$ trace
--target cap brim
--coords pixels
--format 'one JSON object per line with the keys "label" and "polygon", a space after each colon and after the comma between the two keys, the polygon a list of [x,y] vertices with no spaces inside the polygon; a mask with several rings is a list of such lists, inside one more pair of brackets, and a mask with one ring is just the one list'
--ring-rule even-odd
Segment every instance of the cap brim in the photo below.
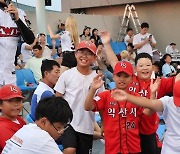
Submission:
{"label": "cap brim", "polygon": [[95,55],[96,55],[92,49],[88,47],[80,47],[82,48],[78,48],[77,50],[84,49],[88,49]]}
{"label": "cap brim", "polygon": [[1,100],[7,100],[15,98],[20,98],[24,99],[24,97],[20,95],[12,95],[14,96],[9,96],[1,98]]}
{"label": "cap brim", "polygon": [[174,102],[174,104],[178,107],[180,107],[180,97],[173,96]]}
{"label": "cap brim", "polygon": [[119,73],[123,72],[129,75],[130,76],[132,76],[132,72],[131,74],[130,72],[126,70],[121,70],[123,71],[119,70],[121,71],[117,71],[113,73],[115,75]]}

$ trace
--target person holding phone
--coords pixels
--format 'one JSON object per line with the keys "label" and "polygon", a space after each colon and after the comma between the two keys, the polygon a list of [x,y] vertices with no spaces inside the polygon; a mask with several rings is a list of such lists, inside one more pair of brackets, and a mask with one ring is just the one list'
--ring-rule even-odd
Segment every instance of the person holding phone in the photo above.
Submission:
{"label": "person holding phone", "polygon": [[141,24],[141,28],[140,33],[134,36],[133,41],[134,49],[137,49],[137,54],[142,53],[147,53],[151,55],[152,56],[153,56],[152,52],[152,48],[155,48],[156,44],[156,41],[153,35],[148,33],[149,28],[149,24],[144,22],[144,23]]}

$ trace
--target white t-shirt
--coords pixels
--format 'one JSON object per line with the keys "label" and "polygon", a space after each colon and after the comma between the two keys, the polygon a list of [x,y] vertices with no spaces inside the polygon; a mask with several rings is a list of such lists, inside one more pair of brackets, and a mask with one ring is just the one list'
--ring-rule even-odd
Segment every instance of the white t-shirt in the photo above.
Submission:
{"label": "white t-shirt", "polygon": [[166,124],[166,128],[167,130],[164,137],[162,149],[161,153],[164,154],[180,154],[180,107],[175,106],[173,99],[173,97],[166,96],[160,99],[162,101],[164,110],[163,111],[163,117]]}
{"label": "white t-shirt", "polygon": [[166,53],[170,54],[177,53],[180,51],[177,49],[173,49],[171,45],[168,45],[166,48]]}
{"label": "white t-shirt", "polygon": [[27,50],[26,51],[25,46],[29,45],[28,44],[24,42],[21,47],[21,53],[23,58],[23,62],[25,62],[25,63],[31,58],[32,58],[33,55],[32,50]]}
{"label": "white t-shirt", "polygon": [[[72,127],[76,130],[75,131],[86,134],[90,134],[92,135],[94,131],[94,112],[90,111],[85,111],[84,106],[85,100],[89,90],[94,77],[97,75],[95,71],[88,75],[84,75],[79,72],[76,67],[73,68],[64,72],[60,77],[54,88],[56,91],[62,94],[64,94],[64,98],[69,104],[73,112],[73,119],[71,123]],[[99,92],[103,91],[105,87],[101,87],[98,91]]]}
{"label": "white t-shirt", "polygon": [[51,55],[52,54],[52,50],[50,49],[48,48],[50,47],[45,46],[44,51],[43,49],[43,54],[42,54],[44,58],[45,59],[52,60],[53,59]]}
{"label": "white t-shirt", "polygon": [[7,141],[6,140],[6,145],[3,150],[2,153],[3,154],[62,154],[54,140],[49,134],[49,133],[43,130],[34,123],[35,124],[31,124],[25,125],[19,130]]}
{"label": "white t-shirt", "polygon": [[[152,34],[147,33],[143,35],[140,33],[136,35],[135,35],[133,39],[133,45],[134,45],[138,44],[142,42],[146,39],[150,37],[149,36]],[[152,48],[149,42],[146,43],[146,44],[139,49],[137,49],[137,54],[142,53],[147,53],[151,55],[152,56],[153,56],[152,52]],[[152,36],[152,42],[155,43],[156,43],[156,41],[153,35]]]}
{"label": "white t-shirt", "polygon": [[59,33],[61,42],[62,50],[62,52],[67,51],[75,51],[75,47],[73,42],[71,41],[71,37],[69,32],[67,31],[61,31],[63,32]]}
{"label": "white t-shirt", "polygon": [[129,42],[127,40],[131,39],[132,38],[128,35],[126,35],[124,39],[124,41],[126,45],[127,46]]}

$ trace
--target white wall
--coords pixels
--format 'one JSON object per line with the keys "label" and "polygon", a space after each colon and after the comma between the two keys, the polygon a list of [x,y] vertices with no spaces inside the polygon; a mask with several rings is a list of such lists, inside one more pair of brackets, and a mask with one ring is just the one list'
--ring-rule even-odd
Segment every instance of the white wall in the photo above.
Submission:
{"label": "white wall", "polygon": [[[48,10],[59,11],[61,12],[62,8],[61,10],[61,0],[51,0],[52,6],[48,6],[44,7]],[[36,0],[12,0],[13,2],[17,2],[16,1],[21,4],[29,6],[36,7],[35,4],[36,6]]]}

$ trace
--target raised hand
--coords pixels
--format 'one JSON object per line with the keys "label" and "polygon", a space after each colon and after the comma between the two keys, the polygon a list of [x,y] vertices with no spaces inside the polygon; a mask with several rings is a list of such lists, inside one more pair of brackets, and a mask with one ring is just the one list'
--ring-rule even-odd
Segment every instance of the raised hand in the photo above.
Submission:
{"label": "raised hand", "polygon": [[5,10],[10,13],[14,14],[14,18],[16,22],[19,18],[18,11],[16,7],[11,3],[7,6],[9,7],[5,7]]}
{"label": "raised hand", "polygon": [[102,31],[100,34],[101,38],[103,44],[106,44],[110,43],[111,37],[110,38],[110,33],[106,31]]}
{"label": "raised hand", "polygon": [[158,89],[161,82],[161,79],[158,77],[153,84],[153,79],[151,79],[151,82],[150,87],[151,93],[156,93],[156,92]]}
{"label": "raised hand", "polygon": [[112,91],[111,96],[117,101],[122,101],[127,100],[127,95],[128,95],[125,91],[118,89],[114,89],[116,90]]}
{"label": "raised hand", "polygon": [[105,82],[101,79],[103,79],[103,74],[100,72],[98,72],[98,74],[93,80],[92,84],[91,85],[91,89],[92,87],[95,91],[96,90],[101,87],[104,83]]}

